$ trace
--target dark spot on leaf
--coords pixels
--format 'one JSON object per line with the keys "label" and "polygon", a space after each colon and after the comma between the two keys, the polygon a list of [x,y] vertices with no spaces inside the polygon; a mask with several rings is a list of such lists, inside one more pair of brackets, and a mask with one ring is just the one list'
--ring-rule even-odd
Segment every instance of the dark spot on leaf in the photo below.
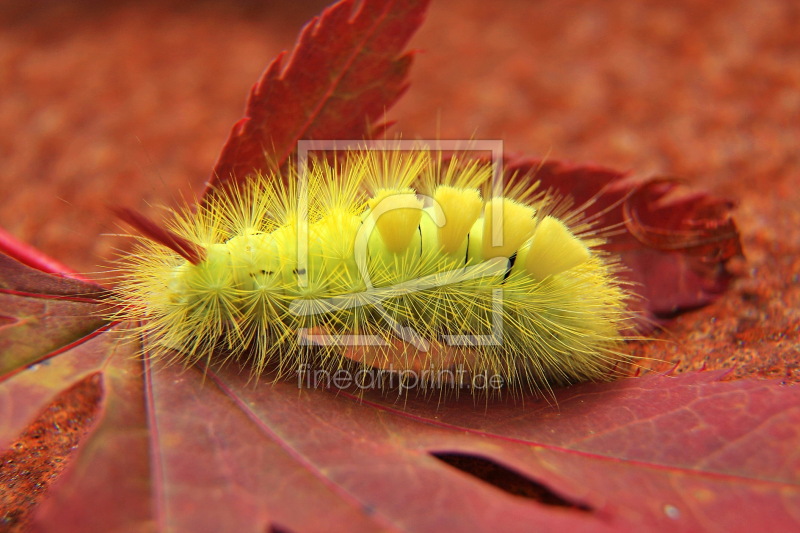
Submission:
{"label": "dark spot on leaf", "polygon": [[371,505],[365,503],[362,507],[362,512],[367,515],[369,516],[374,514],[375,512],[375,507]]}
{"label": "dark spot on leaf", "polygon": [[583,502],[571,500],[564,496],[557,493],[545,484],[529,478],[487,458],[471,455],[458,453],[434,452],[433,457],[461,471],[510,494],[534,500],[545,505],[569,508],[584,512],[593,512],[593,508]]}
{"label": "dark spot on leaf", "polygon": [[293,530],[281,524],[272,523],[266,528],[266,533],[293,533]]}

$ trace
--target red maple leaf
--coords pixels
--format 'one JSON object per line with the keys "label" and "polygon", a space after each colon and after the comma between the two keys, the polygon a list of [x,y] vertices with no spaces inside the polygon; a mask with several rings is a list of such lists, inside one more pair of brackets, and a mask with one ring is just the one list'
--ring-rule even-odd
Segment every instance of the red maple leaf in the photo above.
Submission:
{"label": "red maple leaf", "polygon": [[366,139],[383,129],[384,125],[374,125],[407,89],[407,74],[413,56],[403,51],[410,37],[421,23],[429,0],[399,1],[364,1],[356,8],[354,0],[337,2],[304,27],[284,67],[285,53],[278,55],[251,90],[244,117],[236,123],[215,165],[208,187],[218,187],[231,179],[242,181],[253,173],[281,167],[294,151],[299,139]]}

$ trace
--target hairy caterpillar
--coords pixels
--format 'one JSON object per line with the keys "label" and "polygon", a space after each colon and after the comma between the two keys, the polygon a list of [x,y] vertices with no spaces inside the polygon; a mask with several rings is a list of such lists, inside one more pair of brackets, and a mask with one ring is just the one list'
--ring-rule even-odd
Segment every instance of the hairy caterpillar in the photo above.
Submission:
{"label": "hairy caterpillar", "polygon": [[630,359],[619,350],[632,318],[625,302],[630,296],[616,276],[619,267],[614,258],[596,249],[603,241],[580,216],[524,179],[502,189],[493,184],[493,165],[481,160],[435,157],[428,151],[391,151],[357,150],[340,159],[312,159],[302,181],[293,169],[288,176],[266,175],[220,190],[194,212],[188,208],[174,214],[165,229],[129,212],[123,217],[142,232],[134,252],[122,258],[117,277],[118,318],[142,321],[139,327],[154,339],[157,353],[175,352],[188,363],[212,359],[214,353],[250,362],[255,376],[276,368],[278,376],[288,376],[309,365],[333,372],[353,366],[402,372],[424,372],[423,385],[446,372],[449,384],[479,373],[511,387],[547,387],[579,381],[607,379],[615,366]]}

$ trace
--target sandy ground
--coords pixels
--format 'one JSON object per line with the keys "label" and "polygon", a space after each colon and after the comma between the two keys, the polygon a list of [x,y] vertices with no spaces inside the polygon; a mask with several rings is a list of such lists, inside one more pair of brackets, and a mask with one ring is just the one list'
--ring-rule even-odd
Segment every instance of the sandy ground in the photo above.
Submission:
{"label": "sandy ground", "polygon": [[[736,375],[769,376],[789,381],[800,379],[800,210],[800,33],[800,5],[792,0],[645,2],[470,0],[433,3],[427,22],[411,44],[422,51],[412,71],[412,88],[391,113],[404,137],[502,138],[508,151],[627,169],[637,175],[674,175],[738,202],[736,215],[748,259],[732,289],[714,305],[673,320],[659,342],[635,348],[643,354],[689,368],[733,368]],[[150,205],[173,205],[200,192],[232,124],[241,116],[245,95],[268,61],[279,51],[291,46],[302,23],[321,9],[325,2],[154,2],[47,1],[32,3],[5,1],[0,9],[0,226],[81,272],[97,271],[124,242],[104,234],[120,232],[107,205],[122,205],[148,211]]]}

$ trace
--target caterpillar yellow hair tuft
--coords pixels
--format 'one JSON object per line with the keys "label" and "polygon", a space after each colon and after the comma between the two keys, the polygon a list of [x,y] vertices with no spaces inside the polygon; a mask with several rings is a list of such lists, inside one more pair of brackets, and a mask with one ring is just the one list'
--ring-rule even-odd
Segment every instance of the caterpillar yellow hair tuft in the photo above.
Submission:
{"label": "caterpillar yellow hair tuft", "polygon": [[446,223],[438,228],[438,238],[444,252],[450,254],[458,251],[466,242],[466,238],[472,226],[481,215],[482,205],[480,194],[477,189],[461,189],[450,186],[442,185],[436,188],[434,195],[434,200],[441,207]]}
{"label": "caterpillar yellow hair tuft", "polygon": [[535,390],[579,381],[609,379],[632,361],[621,349],[635,319],[628,310],[630,293],[618,277],[620,267],[616,259],[598,248],[602,241],[576,213],[557,219],[554,199],[530,185],[507,188],[500,196],[489,197],[492,164],[459,156],[365,150],[348,152],[346,157],[314,159],[307,167],[305,190],[298,185],[298,173],[291,168],[286,175],[261,175],[242,185],[220,190],[201,206],[176,212],[161,226],[128,211],[123,219],[139,230],[135,250],[119,259],[115,292],[118,306],[114,318],[135,321],[137,331],[147,331],[153,356],[168,355],[189,364],[235,358],[251,366],[254,376],[289,377],[309,366],[331,372],[347,368],[399,373],[425,372],[419,386],[457,386],[470,376],[484,374],[514,392],[526,386]]}
{"label": "caterpillar yellow hair tuft", "polygon": [[536,279],[544,279],[551,275],[556,275],[582,264],[590,259],[591,253],[587,245],[571,233],[564,223],[552,216],[545,216],[538,225],[529,245],[525,250],[525,266],[529,274]]}
{"label": "caterpillar yellow hair tuft", "polygon": [[534,218],[535,209],[531,207],[522,205],[508,198],[495,198],[486,203],[482,222],[483,228],[482,232],[483,258],[488,259],[495,257],[511,257],[525,241],[529,239],[533,233],[536,222]]}

